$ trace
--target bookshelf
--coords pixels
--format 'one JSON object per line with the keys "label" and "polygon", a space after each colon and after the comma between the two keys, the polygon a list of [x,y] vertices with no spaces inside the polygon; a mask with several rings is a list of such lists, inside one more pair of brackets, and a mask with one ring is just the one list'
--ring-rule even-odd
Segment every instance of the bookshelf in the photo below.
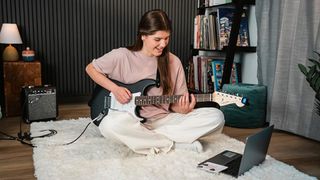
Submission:
{"label": "bookshelf", "polygon": [[235,54],[240,52],[247,53],[251,53],[256,52],[256,47],[250,46],[237,46],[237,44],[242,14],[245,12],[245,8],[250,5],[255,5],[255,0],[232,0],[232,2],[228,3],[211,6],[204,6],[200,4],[204,0],[199,0],[198,15],[205,14],[207,10],[228,7],[233,7],[234,11],[233,12],[232,22],[228,45],[221,48],[209,49],[211,48],[196,48],[194,45],[191,47],[192,51],[192,56],[199,55],[199,52],[214,52],[218,53],[223,54],[224,58],[225,58],[224,62],[222,80],[221,87],[225,84],[230,84],[230,78],[232,71],[232,67],[234,62],[234,58]]}

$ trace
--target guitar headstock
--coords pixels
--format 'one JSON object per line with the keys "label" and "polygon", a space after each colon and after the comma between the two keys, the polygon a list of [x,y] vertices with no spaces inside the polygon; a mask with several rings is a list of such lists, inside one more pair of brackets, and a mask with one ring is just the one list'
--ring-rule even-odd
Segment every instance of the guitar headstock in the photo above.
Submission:
{"label": "guitar headstock", "polygon": [[239,107],[242,107],[247,104],[248,101],[247,98],[238,96],[232,95],[226,93],[220,92],[215,92],[211,95],[213,95],[213,101],[218,103],[221,106],[223,106],[231,104],[235,104]]}

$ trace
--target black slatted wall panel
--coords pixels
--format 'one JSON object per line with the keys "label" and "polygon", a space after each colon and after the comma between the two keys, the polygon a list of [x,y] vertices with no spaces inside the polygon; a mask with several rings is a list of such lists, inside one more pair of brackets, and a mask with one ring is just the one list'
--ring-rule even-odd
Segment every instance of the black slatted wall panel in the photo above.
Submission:
{"label": "black slatted wall panel", "polygon": [[[0,0],[0,24],[5,23],[17,23],[24,43],[23,45],[16,45],[19,51],[28,46],[35,50],[37,58],[42,62],[42,78],[44,84],[52,84],[56,86],[60,97],[67,96],[83,96],[90,95],[93,87],[93,83],[85,73],[85,66],[93,59],[101,56],[112,49],[117,47],[131,45],[134,41],[138,22],[143,13],[151,9],[160,8],[167,12],[173,23],[173,32],[170,45],[171,51],[181,58],[182,62],[186,64],[190,54],[190,45],[193,40],[193,20],[196,14],[196,0]],[[1,53],[5,46],[1,44]]]}

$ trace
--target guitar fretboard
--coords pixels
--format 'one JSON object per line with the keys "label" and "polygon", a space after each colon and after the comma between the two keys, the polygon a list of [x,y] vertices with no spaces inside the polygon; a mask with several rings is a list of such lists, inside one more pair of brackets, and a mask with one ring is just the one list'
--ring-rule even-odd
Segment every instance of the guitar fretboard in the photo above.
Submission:
{"label": "guitar fretboard", "polygon": [[[170,95],[165,95],[163,96],[139,96],[135,97],[135,105],[140,106],[144,105],[157,104],[165,104],[176,103],[182,95],[176,95],[168,96]],[[212,94],[194,94],[197,102],[204,102],[213,101],[213,99]],[[191,97],[190,98],[191,100]]]}

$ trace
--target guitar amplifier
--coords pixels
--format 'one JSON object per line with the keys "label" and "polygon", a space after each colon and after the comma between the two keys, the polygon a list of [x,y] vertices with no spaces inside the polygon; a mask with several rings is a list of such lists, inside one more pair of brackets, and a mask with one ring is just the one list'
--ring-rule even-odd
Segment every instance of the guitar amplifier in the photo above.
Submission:
{"label": "guitar amplifier", "polygon": [[30,123],[36,121],[40,121],[56,119],[58,115],[58,108],[56,98],[56,88],[52,86],[45,85],[43,86],[27,86],[22,88],[21,97],[22,95],[22,104],[23,118],[26,123]]}

